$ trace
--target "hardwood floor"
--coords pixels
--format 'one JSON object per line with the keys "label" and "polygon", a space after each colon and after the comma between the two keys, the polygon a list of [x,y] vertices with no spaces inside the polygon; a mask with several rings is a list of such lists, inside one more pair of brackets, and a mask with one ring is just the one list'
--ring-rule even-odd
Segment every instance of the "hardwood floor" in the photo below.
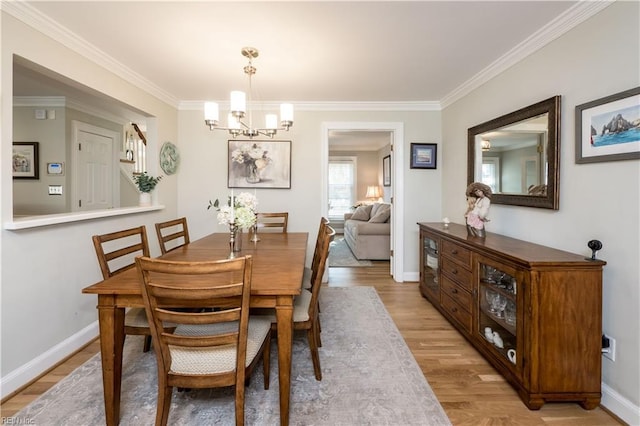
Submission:
{"label": "hardwood floor", "polygon": [[[454,425],[523,425],[602,426],[624,424],[600,408],[588,411],[573,403],[547,403],[538,411],[528,410],[514,390],[484,359],[420,294],[416,283],[395,283],[389,275],[389,262],[375,262],[373,267],[329,269],[329,286],[374,286],[402,334],[437,397]],[[100,350],[98,342],[94,342],[40,379],[0,405],[1,417],[10,417]]]}

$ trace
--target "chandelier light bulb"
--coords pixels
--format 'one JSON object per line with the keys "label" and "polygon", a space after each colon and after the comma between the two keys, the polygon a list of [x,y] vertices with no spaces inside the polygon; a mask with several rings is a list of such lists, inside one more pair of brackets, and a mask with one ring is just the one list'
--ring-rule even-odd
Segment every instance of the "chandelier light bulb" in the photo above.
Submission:
{"label": "chandelier light bulb", "polygon": [[204,110],[205,118],[206,121],[218,122],[219,120],[219,111],[218,104],[213,102],[207,102],[206,101]]}
{"label": "chandelier light bulb", "polygon": [[275,114],[266,114],[265,117],[265,128],[273,130],[277,129],[278,125],[277,120],[277,115]]}
{"label": "chandelier light bulb", "polygon": [[230,97],[230,107],[231,113],[235,116],[240,118],[243,117],[246,111],[246,96],[244,92],[240,91],[232,91]]}
{"label": "chandelier light bulb", "polygon": [[280,111],[281,121],[291,122],[292,124],[293,120],[293,105],[289,103],[285,103],[280,105]]}

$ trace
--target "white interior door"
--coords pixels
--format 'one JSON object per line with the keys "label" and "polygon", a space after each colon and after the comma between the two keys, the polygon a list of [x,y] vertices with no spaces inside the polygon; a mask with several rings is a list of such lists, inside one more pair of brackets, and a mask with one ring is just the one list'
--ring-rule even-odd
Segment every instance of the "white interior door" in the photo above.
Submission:
{"label": "white interior door", "polygon": [[74,211],[83,211],[114,208],[114,201],[118,191],[115,163],[118,152],[117,133],[110,130],[101,128],[74,120],[73,125],[74,180],[73,207]]}

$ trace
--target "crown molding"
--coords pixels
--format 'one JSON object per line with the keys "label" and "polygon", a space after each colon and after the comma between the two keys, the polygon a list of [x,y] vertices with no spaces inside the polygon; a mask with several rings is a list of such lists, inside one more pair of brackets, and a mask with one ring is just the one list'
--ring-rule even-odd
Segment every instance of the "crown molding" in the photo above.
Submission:
{"label": "crown molding", "polygon": [[443,109],[460,99],[517,63],[567,32],[612,4],[616,0],[599,0],[589,1],[581,0],[581,1],[550,22],[545,26],[529,37],[467,81],[443,97],[440,102]]}
{"label": "crown molding", "polygon": [[68,48],[109,71],[126,81],[138,87],[156,97],[162,101],[177,108],[178,99],[123,64],[42,13],[38,10],[25,2],[12,1],[6,2],[2,1],[2,9],[17,19],[67,47]]}
{"label": "crown molding", "polygon": [[[296,103],[296,109],[310,111],[438,111],[452,104],[517,63],[610,5],[617,0],[582,0],[569,9],[468,80],[443,97],[440,101],[378,102],[304,102]],[[181,110],[203,110],[203,101],[181,101],[89,43],[26,3],[9,1],[0,3],[2,10],[57,41],[74,51],[153,95],[162,101]],[[226,104],[221,102],[221,107]]]}
{"label": "crown molding", "polygon": [[66,98],[63,96],[13,96],[13,107],[65,107],[67,103],[66,102]]}
{"label": "crown molding", "polygon": [[[405,102],[293,102],[295,109],[301,111],[440,111],[441,107],[440,102],[434,101],[409,101]],[[204,110],[204,101],[180,101],[178,108],[180,110]],[[276,102],[259,102],[252,105],[259,105],[259,110],[278,110],[280,103]],[[229,109],[229,101],[217,101],[221,109]]]}

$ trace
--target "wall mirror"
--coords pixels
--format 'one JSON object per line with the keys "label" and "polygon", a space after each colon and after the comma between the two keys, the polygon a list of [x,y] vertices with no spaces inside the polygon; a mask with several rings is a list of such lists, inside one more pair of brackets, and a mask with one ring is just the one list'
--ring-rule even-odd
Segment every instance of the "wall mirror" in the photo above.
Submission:
{"label": "wall mirror", "polygon": [[[131,145],[145,133],[148,115],[130,106],[19,56],[13,56],[13,142],[39,142],[39,161],[34,166],[40,171],[38,179],[13,179],[13,215],[15,219],[49,215],[138,206],[138,192],[132,180],[133,173],[146,161],[143,155],[137,157],[137,164],[127,157]],[[100,147],[101,152],[106,152],[99,159],[77,149],[79,139],[87,146]],[[136,123],[138,130],[134,131],[131,123]]]}
{"label": "wall mirror", "polygon": [[491,203],[554,209],[559,210],[559,164],[560,142],[560,96],[556,96],[473,127],[468,130],[468,184],[475,182],[482,182],[490,186],[493,192]]}

